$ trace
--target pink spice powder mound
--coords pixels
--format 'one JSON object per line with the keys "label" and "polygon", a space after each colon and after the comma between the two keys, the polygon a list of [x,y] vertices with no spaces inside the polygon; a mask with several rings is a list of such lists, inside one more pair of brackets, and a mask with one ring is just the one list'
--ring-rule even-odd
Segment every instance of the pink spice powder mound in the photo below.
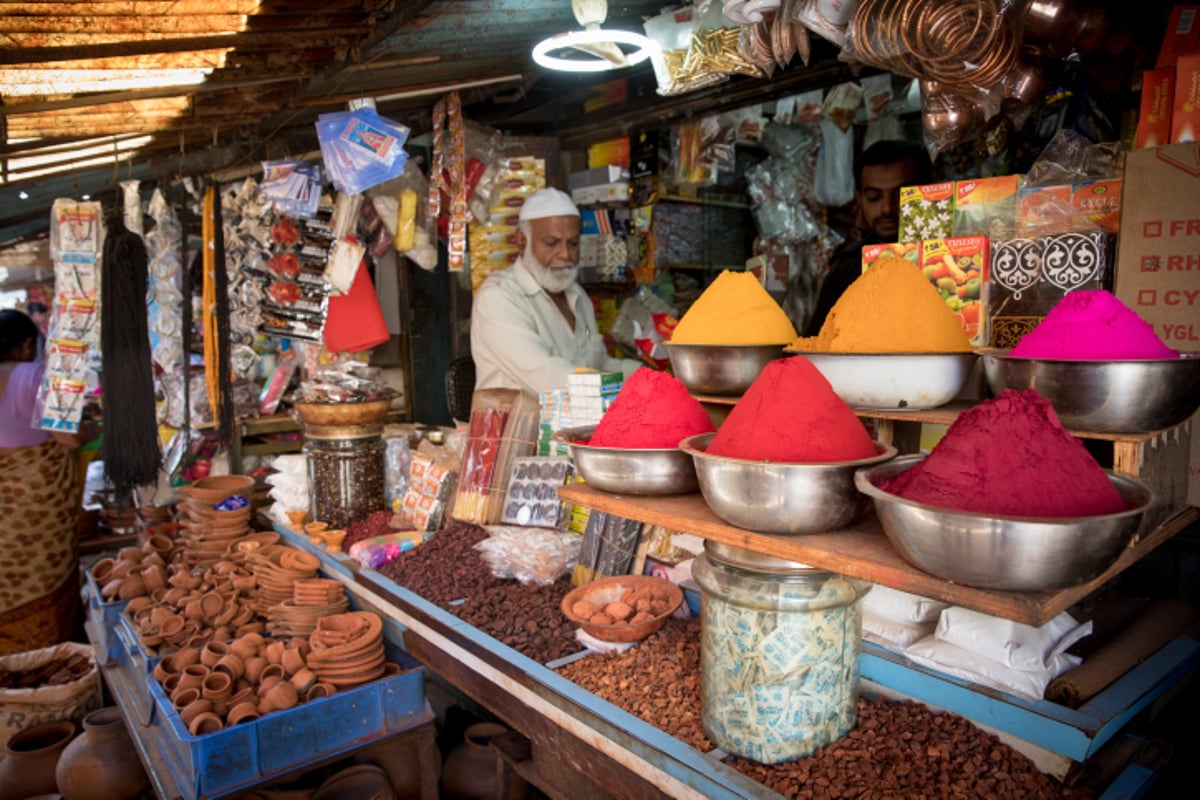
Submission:
{"label": "pink spice powder mound", "polygon": [[846,402],[839,398],[823,374],[804,355],[771,360],[736,404],[711,441],[706,452],[718,456],[776,463],[826,463],[858,460],[877,456],[877,449],[865,427]]}
{"label": "pink spice powder mound", "polygon": [[1033,389],[1023,391],[1005,390],[999,397],[983,402],[959,416],[930,454],[914,467],[877,484],[881,490],[928,505],[988,514],[1054,518],[1108,514],[1126,510],[1125,502],[1092,455],[1062,427],[1050,403]]}
{"label": "pink spice powder mound", "polygon": [[1138,360],[1179,358],[1179,353],[1169,347],[1156,335],[1152,326],[1108,291],[1100,290],[1078,290],[1067,293],[1050,311],[1045,318],[1010,351],[1009,356],[1027,358],[1081,360]]}
{"label": "pink spice powder mound", "polygon": [[635,449],[676,448],[681,440],[693,435],[711,432],[715,430],[710,418],[700,403],[691,396],[682,381],[667,373],[643,367],[638,369],[626,380],[611,407],[605,412],[588,444],[592,446]]}

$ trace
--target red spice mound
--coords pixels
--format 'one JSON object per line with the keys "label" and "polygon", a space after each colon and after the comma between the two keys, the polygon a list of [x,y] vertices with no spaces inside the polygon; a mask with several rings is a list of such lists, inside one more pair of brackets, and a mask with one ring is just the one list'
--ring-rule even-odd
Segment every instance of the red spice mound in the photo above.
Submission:
{"label": "red spice mound", "polygon": [[878,452],[867,431],[849,406],[836,395],[829,382],[804,355],[770,361],[731,411],[706,450],[709,454],[751,460],[784,463],[824,463],[856,460],[875,456]]}
{"label": "red spice mound", "polygon": [[682,382],[670,374],[643,367],[626,380],[612,405],[602,417],[588,444],[592,446],[635,449],[676,448],[681,440],[693,435],[712,432],[714,427],[706,411],[690,394]]}
{"label": "red spice mound", "polygon": [[877,485],[885,491],[925,504],[980,513],[1040,517],[1064,517],[1098,515],[1123,511],[1125,502],[1099,465],[1079,441],[1063,428],[1050,403],[1034,389],[1022,391],[1006,390],[999,397],[983,402],[959,416],[930,454],[916,466]]}

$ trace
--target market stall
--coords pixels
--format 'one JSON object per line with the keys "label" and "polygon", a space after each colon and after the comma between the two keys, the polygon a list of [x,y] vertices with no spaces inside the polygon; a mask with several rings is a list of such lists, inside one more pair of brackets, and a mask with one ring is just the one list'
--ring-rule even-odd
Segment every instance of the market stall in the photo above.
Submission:
{"label": "market stall", "polygon": [[[790,797],[873,793],[1116,798],[1148,789],[1166,757],[1137,730],[1200,666],[1190,602],[1123,595],[1125,580],[1196,530],[1196,416],[1200,379],[1192,313],[1196,144],[1185,142],[1135,150],[1079,132],[1095,119],[1055,120],[1043,83],[1108,37],[1103,9],[1064,23],[1066,4],[707,2],[645,21],[663,110],[695,91],[788,70],[829,46],[866,72],[816,91],[730,107],[728,99],[642,131],[566,124],[564,139],[539,142],[471,121],[467,94],[436,95],[426,141],[361,97],[316,124],[319,155],[263,161],[252,174],[155,190],[144,209],[134,180],[104,242],[101,203],[63,199],[52,215],[56,279],[39,426],[74,433],[96,388],[108,425],[137,409],[140,423],[109,437],[97,492],[124,539],[82,566],[92,664],[123,719],[145,792],[194,800],[276,790],[345,797],[351,780],[400,796],[399,752],[410,762],[407,796]],[[638,357],[641,369],[575,368],[541,393],[494,385],[471,392],[446,367],[468,360],[469,305],[493,276],[532,257],[528,198],[560,183],[556,218],[578,216],[578,266],[596,318],[572,315],[610,362]],[[864,206],[851,165],[868,140],[921,138],[942,181],[899,185],[895,235],[875,242],[852,238]],[[839,257],[856,274],[816,331],[805,332],[827,264]],[[450,706],[501,727],[442,743]],[[417,397],[431,394],[455,413],[413,420]],[[151,415],[165,444],[163,465],[149,470]],[[451,332],[431,342],[420,315],[441,316]],[[144,255],[144,284],[115,282]],[[455,780],[483,775],[473,795]]]}

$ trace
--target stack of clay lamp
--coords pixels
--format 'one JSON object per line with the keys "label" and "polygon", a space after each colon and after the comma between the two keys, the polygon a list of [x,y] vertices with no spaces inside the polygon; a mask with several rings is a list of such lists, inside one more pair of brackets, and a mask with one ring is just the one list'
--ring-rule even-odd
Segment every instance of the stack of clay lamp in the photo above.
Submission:
{"label": "stack of clay lamp", "polygon": [[310,636],[310,650],[306,663],[320,679],[342,691],[383,676],[387,670],[382,634],[382,621],[376,614],[369,612],[348,612],[348,613],[323,617],[318,620],[316,629]]}
{"label": "stack of clay lamp", "polygon": [[319,578],[296,580],[293,584],[293,597],[267,610],[268,629],[274,636],[310,636],[317,628],[320,618],[345,613],[349,606],[342,583],[338,580]]}
{"label": "stack of clay lamp", "polygon": [[[265,630],[265,624],[255,613],[256,578],[243,566],[241,551],[226,554],[201,569],[190,567],[183,558],[183,552],[167,535],[155,534],[140,548],[122,548],[115,559],[100,559],[90,570],[106,599],[128,599],[124,613],[131,617],[141,646],[149,654],[167,654],[188,646],[198,648],[213,640],[220,641]],[[249,544],[260,546],[280,537],[276,532],[251,533]]]}
{"label": "stack of clay lamp", "polygon": [[200,648],[189,646],[161,659],[152,671],[191,734],[198,736],[216,732],[225,727],[252,721],[269,713],[288,710],[298,704],[330,696],[337,691],[337,687],[320,679],[306,661],[310,646],[305,638],[281,639],[266,638],[256,633],[251,633],[227,643],[212,641]]}
{"label": "stack of clay lamp", "polygon": [[[249,524],[252,507],[248,500],[255,482],[251,476],[237,475],[226,475],[201,479],[178,491],[186,499],[179,505],[186,517],[180,521],[186,532],[180,538],[186,543],[185,560],[189,566],[201,566],[215,561],[232,548],[249,533]],[[245,497],[247,501],[243,507],[230,510],[216,510],[216,506],[235,496]]]}
{"label": "stack of clay lamp", "polygon": [[343,529],[329,529],[329,523],[322,521],[314,521],[304,525],[304,531],[309,535],[311,543],[320,547],[324,547],[327,552],[334,553],[341,552],[343,541],[348,533]]}
{"label": "stack of clay lamp", "polygon": [[315,579],[321,562],[315,555],[282,545],[272,545],[258,548],[245,553],[246,566],[254,576],[257,586],[257,611],[265,616],[269,615],[272,608],[293,599],[295,582]]}

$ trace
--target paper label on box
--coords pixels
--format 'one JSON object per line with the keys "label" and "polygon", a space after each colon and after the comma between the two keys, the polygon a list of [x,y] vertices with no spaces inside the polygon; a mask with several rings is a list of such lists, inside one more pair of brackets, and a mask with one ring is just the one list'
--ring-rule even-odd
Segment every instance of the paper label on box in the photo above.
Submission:
{"label": "paper label on box", "polygon": [[1073,184],[1072,191],[1072,204],[1077,214],[1077,223],[1092,226],[1109,233],[1116,234],[1119,228],[1123,181],[1119,177],[1114,179],[1086,181]]}
{"label": "paper label on box", "polygon": [[916,241],[950,236],[953,232],[953,205],[954,185],[953,181],[919,186],[901,187],[899,217],[899,240],[904,241]]}
{"label": "paper label on box", "polygon": [[1135,148],[1155,147],[1168,143],[1171,131],[1171,118],[1174,100],[1175,67],[1146,71],[1143,75],[1138,125],[1135,136]]}
{"label": "paper label on box", "polygon": [[916,242],[900,242],[885,244],[867,245],[862,248],[862,269],[864,273],[878,261],[897,258],[901,258],[919,266],[920,258],[920,244]]}
{"label": "paper label on box", "polygon": [[922,242],[921,257],[921,270],[939,292],[947,304],[954,312],[964,332],[974,345],[981,346],[986,343],[985,305],[985,288],[988,280],[989,254],[989,239],[982,236],[935,239]]}
{"label": "paper label on box", "polygon": [[1176,69],[1174,100],[1171,119],[1171,143],[1195,142],[1200,134],[1200,53],[1179,57]]}

